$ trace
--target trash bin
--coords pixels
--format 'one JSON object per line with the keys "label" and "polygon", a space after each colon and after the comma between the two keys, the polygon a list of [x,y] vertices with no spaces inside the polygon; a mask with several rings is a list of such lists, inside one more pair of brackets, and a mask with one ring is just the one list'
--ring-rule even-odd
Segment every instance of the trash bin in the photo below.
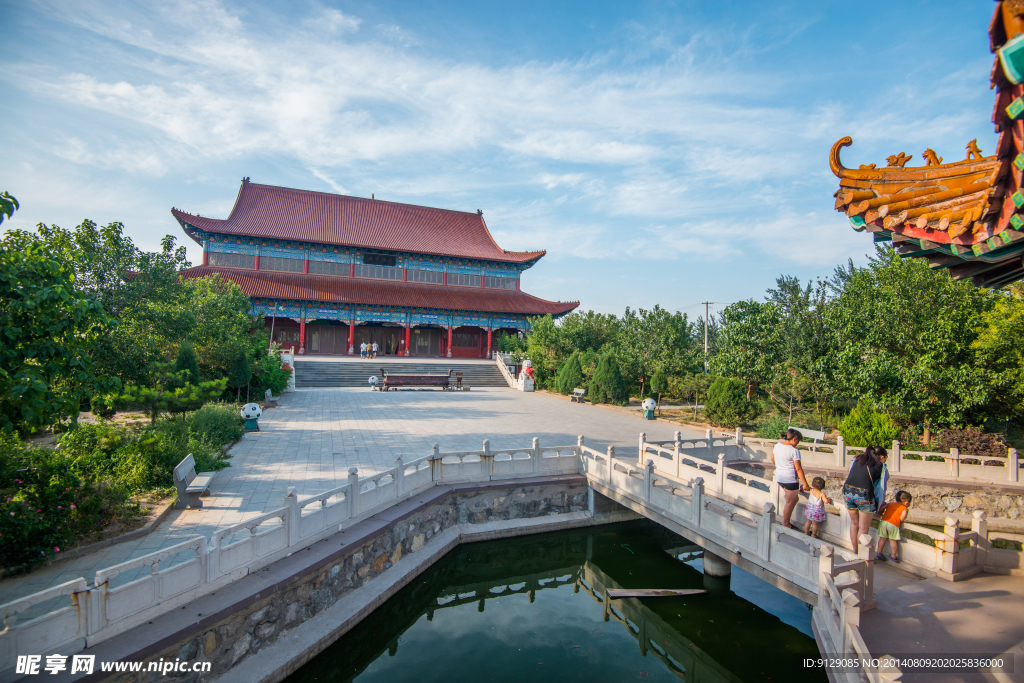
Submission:
{"label": "trash bin", "polygon": [[653,399],[647,398],[642,403],[642,417],[649,420],[655,420],[655,412],[657,405]]}

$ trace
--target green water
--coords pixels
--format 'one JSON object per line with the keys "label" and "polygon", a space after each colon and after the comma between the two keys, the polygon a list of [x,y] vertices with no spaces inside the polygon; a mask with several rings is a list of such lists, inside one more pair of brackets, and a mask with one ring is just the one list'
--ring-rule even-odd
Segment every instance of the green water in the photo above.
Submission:
{"label": "green water", "polygon": [[[826,681],[823,671],[803,668],[802,659],[820,656],[811,633],[811,612],[806,604],[735,567],[730,581],[702,576],[700,558],[684,563],[664,550],[689,545],[687,541],[649,522],[639,522],[464,545],[446,556],[292,676],[288,683],[359,681],[363,683],[531,681]],[[707,588],[707,593],[697,596],[611,600],[607,608],[591,594],[609,588]]]}

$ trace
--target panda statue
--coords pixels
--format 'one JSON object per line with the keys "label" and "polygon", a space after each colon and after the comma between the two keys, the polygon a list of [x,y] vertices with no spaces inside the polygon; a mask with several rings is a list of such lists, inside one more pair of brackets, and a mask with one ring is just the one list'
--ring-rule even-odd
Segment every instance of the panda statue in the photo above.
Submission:
{"label": "panda statue", "polygon": [[262,414],[262,410],[258,403],[248,403],[242,406],[240,413],[245,420],[245,425],[246,431],[259,431],[258,420]]}
{"label": "panda statue", "polygon": [[647,398],[642,401],[642,414],[645,419],[655,419],[655,411],[657,407],[657,404],[655,400],[651,398]]}
{"label": "panda statue", "polygon": [[378,378],[375,376],[371,376],[368,380],[371,390],[375,389],[378,382]]}

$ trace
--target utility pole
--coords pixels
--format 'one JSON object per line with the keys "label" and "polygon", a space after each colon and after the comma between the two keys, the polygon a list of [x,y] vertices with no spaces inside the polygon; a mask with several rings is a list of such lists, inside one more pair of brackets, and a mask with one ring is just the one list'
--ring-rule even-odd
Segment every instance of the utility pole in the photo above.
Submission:
{"label": "utility pole", "polygon": [[708,307],[711,302],[707,301],[702,302],[705,306],[704,331],[704,351],[705,355],[704,364],[704,373],[707,374],[708,370],[708,362],[707,358],[708,354]]}

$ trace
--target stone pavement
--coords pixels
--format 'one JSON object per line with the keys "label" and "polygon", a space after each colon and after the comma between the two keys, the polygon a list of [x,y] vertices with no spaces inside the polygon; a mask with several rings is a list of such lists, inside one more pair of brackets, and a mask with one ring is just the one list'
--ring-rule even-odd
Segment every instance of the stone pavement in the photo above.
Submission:
{"label": "stone pavement", "polygon": [[[572,403],[567,398],[541,393],[528,394],[504,388],[476,389],[469,392],[414,391],[377,392],[361,388],[302,388],[281,396],[278,407],[265,411],[260,421],[261,432],[248,434],[230,450],[231,466],[216,473],[201,510],[176,510],[151,535],[40,569],[28,575],[0,581],[0,604],[82,576],[91,584],[97,570],[185,541],[200,533],[209,539],[216,530],[283,506],[286,488],[295,486],[301,498],[346,484],[348,469],[355,466],[364,477],[392,467],[398,454],[408,461],[428,454],[436,442],[442,452],[480,450],[483,439],[490,438],[492,449],[528,447],[536,436],[543,445],[571,445],[581,433],[589,446],[603,450],[613,443],[621,457],[635,459],[638,433],[646,431],[650,440],[670,440],[678,428],[688,437],[702,436],[704,432],[665,421],[644,421],[637,416],[602,406]],[[117,576],[112,586],[135,579],[140,569]]]}

